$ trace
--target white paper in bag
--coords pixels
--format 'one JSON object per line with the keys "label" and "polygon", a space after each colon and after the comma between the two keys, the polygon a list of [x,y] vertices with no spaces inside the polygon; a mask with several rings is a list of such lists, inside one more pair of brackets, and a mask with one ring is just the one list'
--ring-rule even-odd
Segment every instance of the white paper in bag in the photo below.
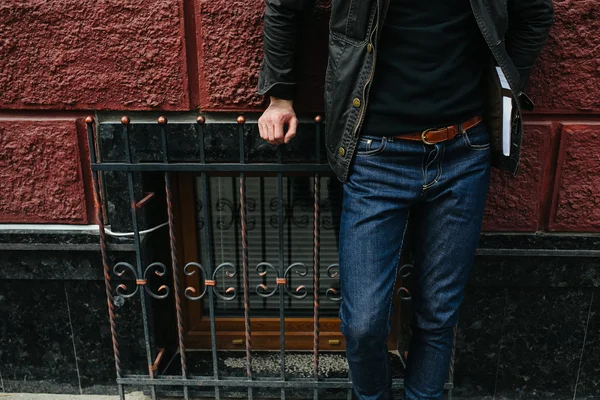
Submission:
{"label": "white paper in bag", "polygon": [[511,126],[512,104],[512,98],[507,97],[503,97],[503,121],[502,123],[503,153],[506,157],[510,155],[511,139]]}
{"label": "white paper in bag", "polygon": [[[512,104],[512,97],[503,96],[502,128],[502,143],[503,153],[506,157],[510,155],[511,139],[511,126]],[[496,69],[502,88],[510,90],[510,87],[506,78],[500,67],[496,67]]]}

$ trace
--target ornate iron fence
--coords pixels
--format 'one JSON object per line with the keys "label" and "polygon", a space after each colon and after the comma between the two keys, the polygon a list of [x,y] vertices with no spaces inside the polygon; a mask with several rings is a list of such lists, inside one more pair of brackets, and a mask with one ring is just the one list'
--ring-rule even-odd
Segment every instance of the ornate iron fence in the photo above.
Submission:
{"label": "ornate iron fence", "polygon": [[[248,162],[248,135],[245,116],[237,117],[238,162],[208,161],[205,117],[199,116],[194,124],[187,124],[193,133],[193,142],[197,147],[191,161],[173,161],[169,153],[169,137],[172,124],[164,117],[157,118],[160,140],[153,161],[147,162],[134,159],[130,140],[132,123],[128,117],[122,117],[120,134],[125,158],[116,162],[102,160],[96,123],[92,117],[86,118],[95,199],[100,236],[105,285],[118,389],[121,399],[125,399],[127,387],[145,387],[154,400],[166,394],[183,396],[186,400],[195,395],[210,395],[217,399],[231,395],[224,388],[238,388],[237,395],[251,399],[258,397],[298,397],[297,389],[309,390],[313,399],[338,397],[352,399],[351,377],[326,378],[320,371],[320,303],[323,292],[330,301],[342,301],[335,287],[321,289],[321,185],[323,177],[332,173],[323,156],[322,125],[321,116],[314,119],[314,148],[310,151],[309,162],[283,162],[282,146],[277,147],[275,161]],[[261,262],[253,267],[263,280],[253,291],[253,296],[279,299],[279,374],[275,377],[258,376],[253,369],[252,329],[248,245],[248,214],[247,181],[249,174],[257,176],[276,175],[277,199],[272,203],[278,234],[278,263]],[[240,234],[245,360],[245,377],[232,377],[220,371],[215,311],[215,301],[228,302],[238,298],[238,288],[230,287],[223,291],[217,284],[220,276],[232,277],[239,273],[239,267],[230,261],[215,264],[210,205],[211,200],[209,178],[222,173],[237,174],[238,206],[230,206],[232,213],[239,213],[239,217],[233,219]],[[305,278],[310,273],[304,262],[284,260],[284,224],[290,221],[284,198],[284,177],[295,174],[309,176],[312,181],[312,204],[307,204],[312,210],[312,322],[313,326],[312,363],[310,376],[298,377],[286,372],[286,298],[304,299],[310,296],[305,285],[291,286],[292,273]],[[204,237],[203,259],[181,264],[178,259],[178,245],[174,210],[173,173],[190,172],[200,174],[202,213]],[[143,260],[142,237],[138,221],[139,213],[153,195],[141,196],[137,193],[135,178],[144,174],[162,174],[164,178],[164,204],[168,221],[168,243],[163,243],[171,263]],[[120,173],[126,175],[129,210],[136,252],[134,261],[115,260],[108,254],[105,222],[106,202],[102,181],[105,173]],[[203,376],[190,373],[185,337],[184,311],[182,305],[186,301],[203,301],[208,303],[207,309],[210,325],[212,373]],[[123,370],[115,306],[116,301],[138,299],[143,330],[143,351],[147,374],[130,374]],[[152,302],[172,301],[176,334],[173,355],[179,362],[178,373],[163,373],[159,367],[167,351],[154,345]],[[181,276],[197,276],[200,287],[185,286]],[[410,301],[410,290],[403,285],[397,292],[401,300]],[[337,277],[337,265],[333,263],[324,267],[329,278]],[[403,279],[408,279],[412,266],[406,263],[398,275]],[[450,398],[453,378],[453,365],[445,388]],[[401,389],[403,383],[401,378],[394,378],[394,389]],[[404,330],[408,329],[407,321],[401,321]]]}

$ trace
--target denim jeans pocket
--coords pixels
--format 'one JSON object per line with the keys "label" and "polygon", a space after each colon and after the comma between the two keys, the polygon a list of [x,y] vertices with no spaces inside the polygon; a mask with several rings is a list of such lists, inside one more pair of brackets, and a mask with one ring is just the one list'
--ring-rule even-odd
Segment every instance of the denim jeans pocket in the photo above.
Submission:
{"label": "denim jeans pocket", "polygon": [[386,147],[387,143],[387,139],[385,137],[369,136],[364,136],[364,135],[359,138],[358,146],[357,144],[356,154],[362,156],[370,156],[378,154],[384,151]]}
{"label": "denim jeans pocket", "polygon": [[480,122],[479,124],[473,127],[466,131],[462,134],[463,140],[467,147],[473,150],[486,150],[490,148],[490,140],[489,133],[484,123]]}

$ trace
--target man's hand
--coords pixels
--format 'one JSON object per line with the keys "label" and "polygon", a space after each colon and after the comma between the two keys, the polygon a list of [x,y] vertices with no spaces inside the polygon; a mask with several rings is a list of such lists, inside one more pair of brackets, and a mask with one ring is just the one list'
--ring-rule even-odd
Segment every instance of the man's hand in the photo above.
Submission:
{"label": "man's hand", "polygon": [[[277,145],[285,143],[286,144],[295,136],[298,124],[298,120],[293,109],[293,101],[276,98],[271,96],[270,100],[270,104],[258,121],[258,125],[261,138],[272,144]],[[288,127],[287,131],[284,135],[284,126]]]}

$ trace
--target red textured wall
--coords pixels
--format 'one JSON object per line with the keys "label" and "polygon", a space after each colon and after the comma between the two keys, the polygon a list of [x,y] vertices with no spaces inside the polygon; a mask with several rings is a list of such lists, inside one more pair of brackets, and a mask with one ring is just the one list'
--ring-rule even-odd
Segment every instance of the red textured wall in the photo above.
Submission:
{"label": "red textured wall", "polygon": [[[263,109],[264,99],[256,94],[259,68],[262,57],[262,16],[264,9],[264,1],[242,0],[197,0],[200,7],[199,20],[200,32],[199,57],[203,68],[204,80],[201,84],[200,108],[209,111],[221,111],[225,110],[254,111]],[[303,31],[303,43],[298,61],[299,98],[296,103],[300,110],[317,112],[322,110],[324,77],[326,63],[329,7],[326,1],[318,0],[310,23]]]}
{"label": "red textured wall", "polygon": [[522,146],[522,159],[518,176],[514,177],[509,174],[492,169],[491,186],[487,202],[486,212],[484,218],[483,231],[534,231],[540,229],[540,224],[542,209],[545,199],[545,180],[548,171],[545,170],[552,157],[552,141],[557,137],[553,133],[552,125],[548,123],[527,123],[524,129],[524,136],[527,137]]}
{"label": "red textured wall", "polygon": [[0,119],[0,222],[55,223],[88,223],[88,213],[85,192],[86,188],[81,156],[78,126],[76,119],[64,120],[55,119],[42,121],[30,119],[18,120]]}
{"label": "red textured wall", "polygon": [[[2,172],[2,197],[0,203],[0,221],[86,223],[92,221],[89,202],[79,200],[89,198],[89,167],[85,165],[88,149],[77,152],[64,159],[58,155],[73,149],[83,128],[81,116],[96,110],[230,111],[261,111],[266,101],[255,93],[261,57],[263,0],[148,0],[113,2],[58,0],[51,2],[40,0],[4,0],[0,6],[0,108],[7,116],[14,112],[23,135],[18,135],[3,121],[0,142],[0,161],[24,167],[10,167]],[[486,231],[600,231],[600,184],[598,180],[600,144],[600,4],[597,0],[555,1],[555,23],[547,46],[533,72],[528,90],[537,105],[536,113],[527,115],[521,168],[518,178],[494,170],[484,225]],[[304,30],[304,40],[299,59],[299,89],[297,111],[311,115],[322,110],[322,92],[326,60],[329,1],[319,0],[309,25]],[[16,183],[26,179],[48,179],[55,189],[43,193],[36,183],[25,189]],[[37,147],[43,128],[52,133],[42,153]],[[65,114],[70,122],[53,120],[53,110],[71,110]],[[31,122],[17,113],[46,109]],[[4,187],[14,191],[6,197]]]}
{"label": "red textured wall", "polygon": [[0,7],[0,108],[17,109],[61,109],[174,110],[186,110],[190,108],[184,36],[182,0],[149,0],[100,2],[93,0],[59,0],[55,1],[37,0],[3,0]]}
{"label": "red textured wall", "polygon": [[558,160],[559,167],[557,175],[550,218],[549,229],[555,230],[600,232],[600,123],[593,124],[570,124],[562,126],[562,137]]}
{"label": "red textured wall", "polygon": [[548,41],[548,44],[532,74],[529,90],[536,105],[554,112],[562,111],[600,111],[600,2],[595,0],[559,1],[554,0],[555,14],[555,23]]}

